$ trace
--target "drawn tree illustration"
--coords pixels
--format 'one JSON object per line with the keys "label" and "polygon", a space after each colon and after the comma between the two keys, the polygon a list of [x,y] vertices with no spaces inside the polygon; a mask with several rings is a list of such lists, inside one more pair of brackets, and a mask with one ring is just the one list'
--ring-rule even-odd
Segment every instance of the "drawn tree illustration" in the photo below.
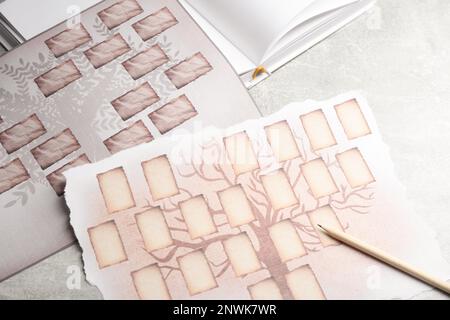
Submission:
{"label": "drawn tree illustration", "polygon": [[[306,216],[308,212],[328,204],[336,211],[343,211],[358,214],[365,214],[369,212],[370,202],[375,197],[369,185],[352,190],[341,184],[338,193],[319,199],[313,197],[300,169],[300,165],[319,156],[312,150],[300,150],[301,156],[278,165],[270,154],[257,154],[259,159],[266,157],[273,159],[256,170],[236,176],[230,165],[226,160],[226,153],[221,141],[213,139],[200,145],[199,149],[188,155],[178,154],[183,160],[184,165],[177,165],[177,174],[181,177],[198,186],[203,182],[222,190],[239,184],[243,186],[255,216],[255,220],[247,224],[253,234],[251,238],[257,238],[258,244],[253,243],[259,259],[278,285],[284,299],[293,299],[286,283],[286,275],[289,271],[286,263],[282,262],[272,241],[269,234],[269,227],[278,222],[285,219],[290,219],[297,230],[308,253],[323,249],[318,235]],[[215,235],[207,238],[201,238],[194,241],[189,239],[188,235],[182,240],[175,240],[174,246],[162,254],[150,253],[155,260],[159,262],[166,271],[165,279],[173,272],[180,271],[175,262],[170,265],[170,261],[184,249],[194,250],[207,248],[215,243],[223,241],[243,230],[240,226],[234,230],[228,226]],[[289,178],[292,187],[298,199],[298,205],[278,210],[274,210],[261,182],[261,176],[278,168],[284,170]],[[228,225],[225,213],[222,208],[209,208],[219,229]],[[230,266],[229,258],[219,263],[210,261],[216,278],[221,277]],[[173,198],[161,204],[165,213],[179,211],[177,203]],[[180,213],[176,219],[181,223],[176,227],[170,226],[170,230],[182,233],[188,233]],[[336,162],[323,157],[330,171],[337,170],[338,166]],[[186,199],[195,196],[185,189],[181,189],[179,198]],[[217,224],[218,219],[223,222]],[[345,230],[348,226],[342,226]],[[301,140],[301,136],[296,139]]]}

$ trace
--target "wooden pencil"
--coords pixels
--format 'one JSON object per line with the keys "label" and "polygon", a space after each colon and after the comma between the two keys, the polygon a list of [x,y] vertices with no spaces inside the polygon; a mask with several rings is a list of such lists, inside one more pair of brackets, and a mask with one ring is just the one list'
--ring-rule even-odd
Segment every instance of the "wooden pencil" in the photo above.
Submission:
{"label": "wooden pencil", "polygon": [[410,275],[415,278],[420,280],[450,295],[450,284],[431,275],[430,275],[423,271],[395,257],[390,255],[383,251],[356,238],[341,231],[333,229],[323,225],[318,224],[318,226],[322,232],[331,237],[357,250],[373,257],[393,267]]}

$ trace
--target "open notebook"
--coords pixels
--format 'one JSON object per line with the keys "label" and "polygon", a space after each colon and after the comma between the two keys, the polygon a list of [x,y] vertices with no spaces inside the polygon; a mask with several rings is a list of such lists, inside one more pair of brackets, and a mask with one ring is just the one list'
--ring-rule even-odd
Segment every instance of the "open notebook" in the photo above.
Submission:
{"label": "open notebook", "polygon": [[[248,87],[252,86],[263,79],[269,74],[312,46],[325,38],[361,14],[374,4],[375,0],[268,0],[264,1],[252,0],[243,1],[233,0],[179,0],[189,13],[226,57]],[[259,66],[263,66],[267,72],[253,79],[254,70]]]}

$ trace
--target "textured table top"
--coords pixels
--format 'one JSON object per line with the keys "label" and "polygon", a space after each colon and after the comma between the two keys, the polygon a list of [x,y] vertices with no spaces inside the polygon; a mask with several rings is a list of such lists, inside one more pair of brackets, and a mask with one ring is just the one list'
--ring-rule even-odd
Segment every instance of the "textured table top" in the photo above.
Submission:
{"label": "textured table top", "polygon": [[[450,10],[450,2],[443,0],[379,0],[374,8],[332,36],[289,63],[250,91],[256,103],[264,115],[274,112],[291,102],[312,99],[323,100],[348,90],[361,90],[369,101],[379,125],[384,141],[388,144],[398,177],[406,187],[407,193],[419,214],[433,227],[446,259],[450,261],[450,144],[450,23],[448,17]],[[80,248],[73,246],[0,283],[0,299],[100,299],[101,295],[98,290],[85,282],[83,275]],[[446,298],[443,294],[433,291],[427,291],[415,298]]]}

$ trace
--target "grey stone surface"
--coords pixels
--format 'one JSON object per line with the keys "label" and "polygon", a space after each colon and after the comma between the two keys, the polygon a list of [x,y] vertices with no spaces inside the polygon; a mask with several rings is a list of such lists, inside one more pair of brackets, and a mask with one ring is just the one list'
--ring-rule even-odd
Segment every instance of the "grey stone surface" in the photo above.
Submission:
{"label": "grey stone surface", "polygon": [[[450,0],[379,0],[376,6],[357,20],[297,58],[251,90],[252,95],[263,114],[267,115],[291,102],[309,99],[325,99],[349,90],[362,90],[372,107],[384,140],[389,146],[398,176],[406,187],[408,195],[420,215],[434,228],[445,257],[450,261],[450,159],[450,29]],[[0,299],[98,299],[102,296],[97,289],[87,284],[83,278],[80,248],[73,246],[0,283]],[[430,290],[415,298],[446,298],[443,294]],[[76,279],[80,279],[80,286],[78,290]]]}

